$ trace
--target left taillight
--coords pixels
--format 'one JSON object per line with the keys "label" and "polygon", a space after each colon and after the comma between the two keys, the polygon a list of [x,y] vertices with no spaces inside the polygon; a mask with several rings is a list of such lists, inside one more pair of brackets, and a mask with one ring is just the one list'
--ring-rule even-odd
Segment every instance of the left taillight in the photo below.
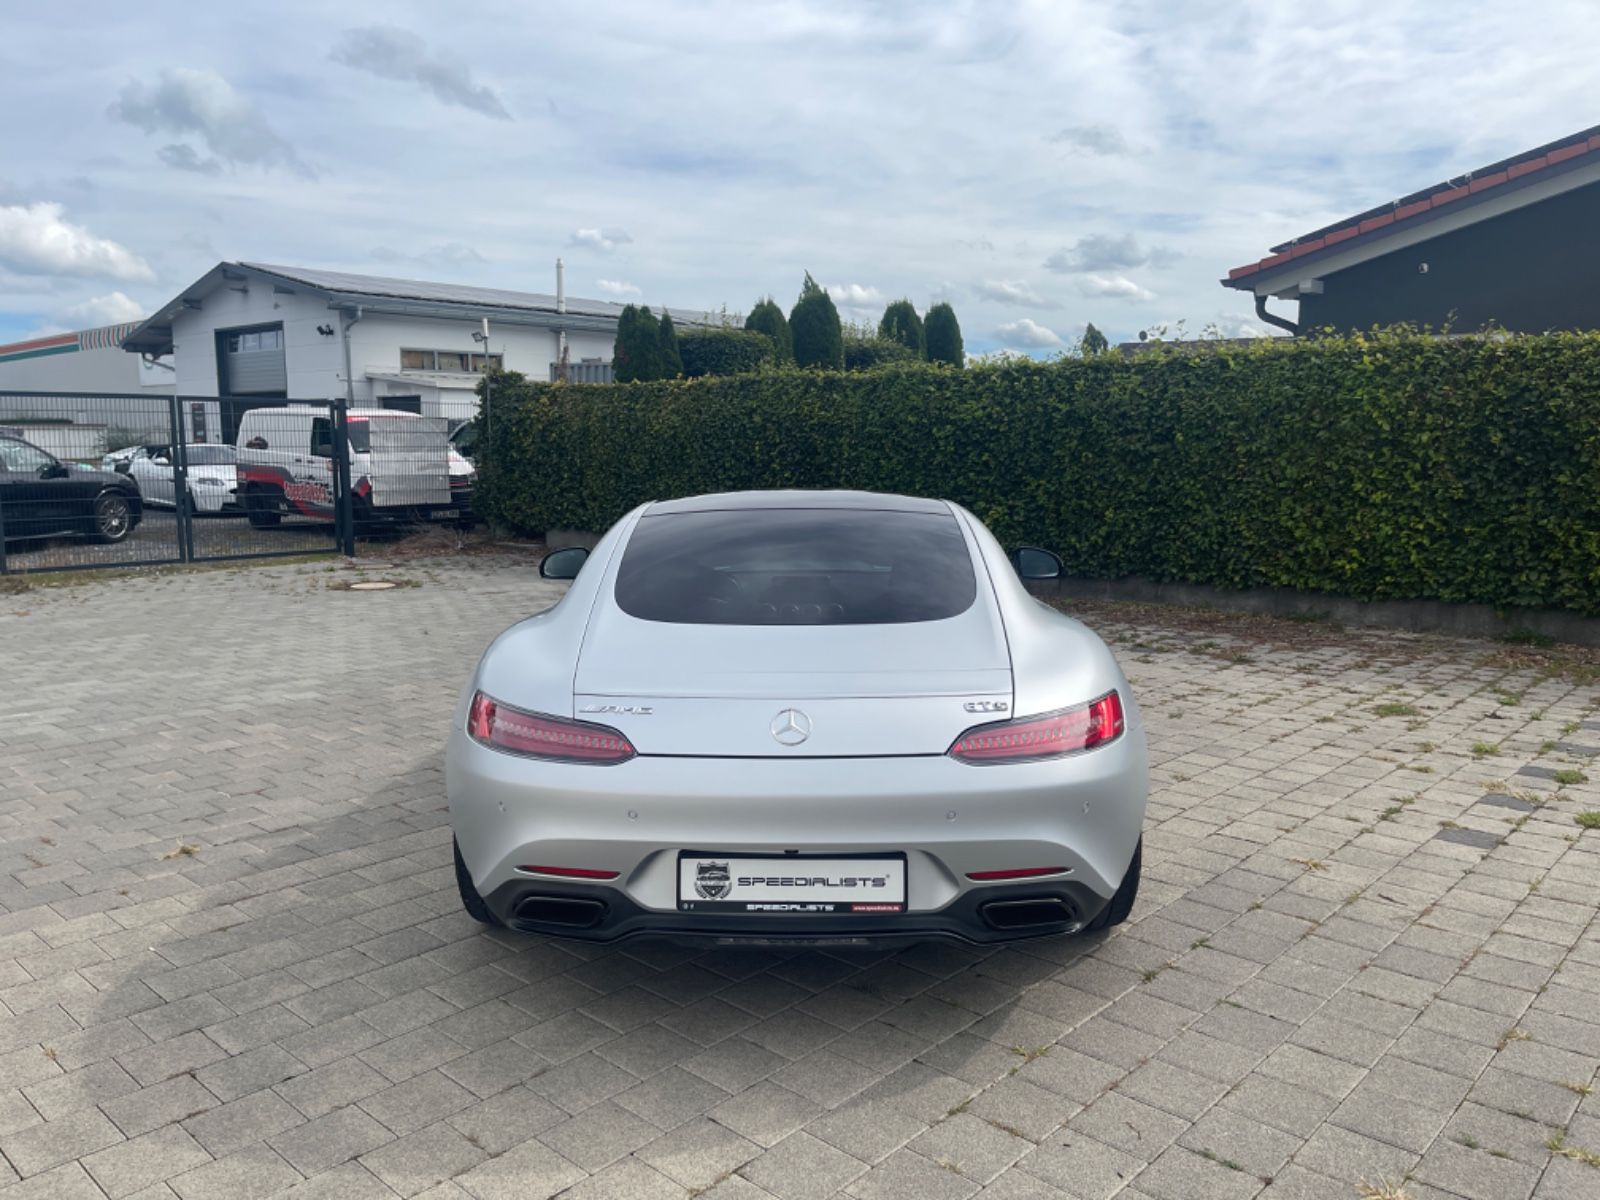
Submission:
{"label": "left taillight", "polygon": [[1017,762],[1052,758],[1093,749],[1116,739],[1125,731],[1125,717],[1119,694],[1113,691],[1087,704],[1036,717],[991,723],[966,730],[948,749],[949,756],[968,763]]}
{"label": "left taillight", "polygon": [[623,762],[635,756],[635,749],[622,733],[609,727],[520,710],[497,701],[482,692],[476,692],[472,700],[467,721],[467,734],[481,744],[500,751],[555,761],[609,764]]}

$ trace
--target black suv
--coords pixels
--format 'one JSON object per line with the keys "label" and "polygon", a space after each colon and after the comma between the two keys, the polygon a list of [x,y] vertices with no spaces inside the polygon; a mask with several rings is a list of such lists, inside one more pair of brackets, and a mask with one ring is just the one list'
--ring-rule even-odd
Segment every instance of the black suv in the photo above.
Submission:
{"label": "black suv", "polygon": [[6,541],[67,533],[82,533],[106,544],[125,540],[142,518],[142,502],[137,483],[125,475],[67,465],[33,444],[15,436],[0,433],[0,532]]}

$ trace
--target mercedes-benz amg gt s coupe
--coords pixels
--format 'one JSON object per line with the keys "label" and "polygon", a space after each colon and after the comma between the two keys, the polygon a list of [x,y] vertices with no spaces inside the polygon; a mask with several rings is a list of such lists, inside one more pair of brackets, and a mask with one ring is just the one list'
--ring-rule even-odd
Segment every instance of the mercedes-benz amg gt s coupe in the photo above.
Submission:
{"label": "mercedes-benz amg gt s coupe", "polygon": [[520,930],[602,942],[643,934],[731,943],[850,944],[952,937],[980,944],[1101,928],[1126,919],[1138,890],[1148,774],[1143,723],[1124,674],[1099,636],[1031,596],[1022,579],[1058,575],[1061,561],[1039,548],[1006,552],[973,513],[946,501],[858,492],[773,491],[713,495],[646,504],[621,519],[592,549],[557,549],[540,564],[543,576],[573,580],[560,603],[505,630],[484,653],[456,708],[447,751],[447,782],[460,896],[472,917]]}

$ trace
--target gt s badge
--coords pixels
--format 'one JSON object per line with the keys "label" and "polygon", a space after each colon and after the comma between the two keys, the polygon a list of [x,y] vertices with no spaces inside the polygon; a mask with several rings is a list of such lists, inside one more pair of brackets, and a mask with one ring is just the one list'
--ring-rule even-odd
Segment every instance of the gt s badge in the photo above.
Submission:
{"label": "gt s badge", "polygon": [[582,707],[579,711],[583,713],[604,713],[624,715],[650,715],[654,712],[651,706],[600,704],[590,704]]}
{"label": "gt s badge", "polygon": [[727,896],[731,889],[730,864],[726,862],[702,861],[697,864],[695,888],[698,895],[707,900],[718,900]]}
{"label": "gt s badge", "polygon": [[965,711],[972,713],[1002,713],[1008,711],[1009,707],[1008,702],[1002,701],[981,701],[968,701],[963,706]]}

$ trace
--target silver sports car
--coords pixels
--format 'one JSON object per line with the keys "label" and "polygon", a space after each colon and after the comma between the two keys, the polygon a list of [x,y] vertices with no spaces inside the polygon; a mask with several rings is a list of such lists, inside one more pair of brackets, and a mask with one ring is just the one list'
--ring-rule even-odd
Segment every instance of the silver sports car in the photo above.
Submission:
{"label": "silver sports car", "polygon": [[972,513],[943,501],[856,492],[740,492],[643,505],[619,521],[592,550],[557,549],[540,564],[545,577],[574,579],[559,604],[504,631],[486,651],[457,706],[447,752],[447,782],[461,896],[472,917],[522,930],[603,942],[643,933],[744,943],[849,943],[947,936],[985,943],[1104,927],[1126,919],[1138,889],[1148,770],[1144,730],[1126,679],[1106,645],[1083,625],[1033,600],[1020,579],[1058,574],[1059,559],[1029,547],[1008,555]]}

